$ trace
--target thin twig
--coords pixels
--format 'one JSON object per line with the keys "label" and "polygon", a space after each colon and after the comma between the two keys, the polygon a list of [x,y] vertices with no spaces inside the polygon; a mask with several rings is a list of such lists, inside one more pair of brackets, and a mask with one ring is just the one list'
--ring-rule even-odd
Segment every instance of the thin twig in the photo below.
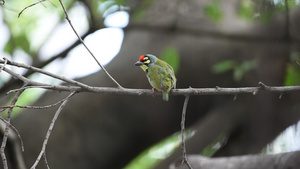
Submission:
{"label": "thin twig", "polygon": [[[17,135],[18,139],[19,139],[22,152],[24,152],[24,146],[23,141],[19,132],[14,126],[10,124],[10,127],[14,130]],[[0,116],[0,120],[7,124],[8,122]]]}
{"label": "thin twig", "polygon": [[67,12],[61,0],[59,0],[60,3],[62,7],[65,14],[65,17],[69,24],[79,40],[80,40],[81,43],[86,49],[97,63],[100,67],[108,76],[119,88],[123,89],[123,87],[114,79],[102,65],[97,59],[94,55],[86,45],[75,29],[71,22],[71,20],[70,20]]}
{"label": "thin twig", "polygon": [[[5,154],[5,149],[8,137],[10,127],[11,127],[10,123],[12,111],[13,111],[13,108],[9,108],[8,112],[7,113],[7,118],[6,122],[7,121],[3,137],[1,146],[0,151],[1,156],[3,164],[4,169],[8,169],[8,166]],[[21,90],[17,93],[16,94],[11,103],[11,105],[15,105],[19,97],[23,92],[25,90]],[[25,82],[24,86],[28,85]]]}
{"label": "thin twig", "polygon": [[46,150],[43,154],[43,157],[45,165],[47,169],[50,169],[50,167],[49,167],[46,155]]}
{"label": "thin twig", "polygon": [[3,66],[0,68],[0,72],[3,70],[6,65],[8,60],[5,58],[3,58],[4,60]]}
{"label": "thin twig", "polygon": [[48,0],[41,0],[39,1],[34,3],[30,5],[25,7],[24,9],[19,12],[18,17],[19,19],[20,16],[26,9],[38,4],[42,3],[43,2]]}
{"label": "thin twig", "polygon": [[185,134],[185,121],[186,111],[189,99],[189,96],[185,96],[185,99],[182,112],[181,127],[181,140],[182,156],[182,164],[186,163],[185,164],[189,167],[187,168],[192,169],[192,167],[188,161],[186,155],[185,136],[184,138]]}
{"label": "thin twig", "polygon": [[69,98],[67,97],[55,103],[49,105],[43,106],[26,106],[16,105],[4,106],[0,106],[0,112],[5,110],[6,109],[11,108],[15,108],[15,107],[19,108],[28,109],[45,109],[57,106],[57,105],[62,103],[63,102],[67,99]]}
{"label": "thin twig", "polygon": [[44,89],[49,87],[49,85],[45,86],[26,86],[21,88],[15,89],[13,89],[7,92],[6,95],[8,95],[12,93],[18,92],[20,90],[34,88],[40,88]]}
{"label": "thin twig", "polygon": [[[39,68],[38,68],[28,65],[21,63],[11,61],[6,59],[7,63],[8,64],[14,66],[20,67],[35,71],[36,72],[38,72],[53,78],[61,80],[68,83],[74,84],[74,85],[82,87],[83,89],[90,90],[90,86],[87,85],[71,79],[66,78],[62,76],[58,76],[58,75],[44,70]],[[0,59],[0,63],[5,62]],[[25,77],[21,79],[19,80],[25,81],[23,80],[22,79],[26,78]],[[6,68],[2,66],[1,68],[5,69]]]}
{"label": "thin twig", "polygon": [[72,93],[67,97],[66,98],[56,112],[52,120],[46,135],[44,140],[42,148],[39,155],[36,160],[32,167],[31,168],[31,169],[35,169],[40,160],[45,152],[46,148],[49,138],[54,126],[57,119],[61,111],[67,103],[70,97],[72,97],[76,92],[72,91],[74,92],[70,92]]}

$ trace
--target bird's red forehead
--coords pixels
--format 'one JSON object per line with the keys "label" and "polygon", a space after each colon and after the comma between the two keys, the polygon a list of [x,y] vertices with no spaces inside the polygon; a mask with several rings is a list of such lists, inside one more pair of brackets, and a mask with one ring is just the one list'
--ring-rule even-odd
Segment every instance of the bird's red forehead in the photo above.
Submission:
{"label": "bird's red forehead", "polygon": [[143,61],[145,57],[145,55],[141,55],[139,59],[139,61]]}

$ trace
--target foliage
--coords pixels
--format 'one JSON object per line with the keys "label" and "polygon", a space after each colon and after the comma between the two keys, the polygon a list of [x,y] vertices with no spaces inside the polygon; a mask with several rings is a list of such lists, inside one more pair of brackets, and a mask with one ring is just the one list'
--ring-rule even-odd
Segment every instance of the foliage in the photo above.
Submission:
{"label": "foliage", "polygon": [[233,71],[233,79],[236,81],[240,81],[245,74],[246,73],[251,70],[253,70],[256,66],[257,64],[255,60],[253,60],[243,61],[243,62],[239,64],[236,60],[227,60],[220,62],[216,64],[212,67],[212,71],[217,74],[224,73],[231,70]]}
{"label": "foliage", "polygon": [[219,21],[223,18],[223,14],[221,10],[221,0],[212,0],[211,4],[204,7],[204,11],[206,15],[212,19],[214,21]]}
{"label": "foliage", "polygon": [[[174,134],[161,141],[156,144],[145,150],[128,164],[125,168],[126,169],[148,169],[152,168],[159,163],[159,162],[168,157],[180,146],[181,142],[180,138],[181,134],[182,133],[178,132]],[[193,136],[194,132],[192,131],[188,131],[186,132],[185,133],[185,138],[188,139]]]}
{"label": "foliage", "polygon": [[[29,1],[10,1],[6,2],[4,9],[3,7],[4,17],[4,21],[8,27],[10,32],[10,36],[8,41],[5,46],[4,51],[13,56],[14,51],[18,49],[18,50],[22,50],[33,57],[37,53],[39,49],[48,37],[48,32],[44,29],[44,36],[36,36],[37,32],[39,32],[40,26],[49,16],[53,17],[54,16],[58,18],[63,19],[63,13],[61,10],[57,10],[59,3],[55,1],[55,2],[46,1],[31,7],[25,10],[24,11],[25,7],[32,4],[37,2],[36,1]],[[66,8],[69,9],[73,5],[74,1],[68,1],[66,4]],[[33,45],[38,38],[41,43],[35,47]],[[55,25],[59,22],[53,22],[53,29]],[[19,17],[18,16],[22,10],[24,10]],[[44,41],[40,40],[44,38]]]}
{"label": "foliage", "polygon": [[154,0],[144,0],[142,1],[143,5],[142,5],[136,9],[135,10],[133,14],[132,13],[132,18],[136,19],[134,20],[142,21],[144,18],[146,13],[146,9],[145,6],[147,6],[151,4]]}
{"label": "foliage", "polygon": [[227,143],[228,137],[226,134],[223,134],[221,135],[214,141],[209,145],[205,147],[203,151],[202,150],[201,155],[207,157],[211,157],[219,150]]}
{"label": "foliage", "polygon": [[248,0],[245,0],[241,1],[239,10],[238,15],[242,18],[249,20],[253,18],[255,14],[254,5],[252,2],[253,1]]}
{"label": "foliage", "polygon": [[291,86],[300,85],[300,74],[299,65],[292,64],[288,64],[287,67],[287,71],[284,83],[285,86]]}
{"label": "foliage", "polygon": [[262,3],[255,3],[251,0],[242,0],[240,4],[239,12],[238,13],[241,18],[249,20],[251,19],[255,19],[268,23],[273,17],[275,15],[279,13],[283,13],[290,9],[292,9],[299,6],[300,4],[298,0],[267,0],[266,2]]}
{"label": "foliage", "polygon": [[299,52],[291,51],[290,56],[291,63],[287,63],[286,74],[284,84],[286,86],[291,86],[300,85],[300,67],[299,63],[300,59],[300,54]]}
{"label": "foliage", "polygon": [[180,59],[179,54],[176,48],[172,47],[168,47],[164,49],[161,53],[161,59],[165,61],[173,67],[175,73],[179,70],[180,64]]}
{"label": "foliage", "polygon": [[[156,144],[145,150],[133,160],[124,168],[127,169],[148,169],[152,168],[158,164],[160,162],[168,157],[177,149],[178,149],[181,143],[180,137],[181,133],[178,132],[161,141]],[[225,134],[220,136],[214,141],[209,145],[208,144],[200,154],[203,156],[210,157],[220,149],[227,143],[228,135],[227,137]],[[194,136],[194,131],[188,131],[184,134],[186,135],[186,140]]]}

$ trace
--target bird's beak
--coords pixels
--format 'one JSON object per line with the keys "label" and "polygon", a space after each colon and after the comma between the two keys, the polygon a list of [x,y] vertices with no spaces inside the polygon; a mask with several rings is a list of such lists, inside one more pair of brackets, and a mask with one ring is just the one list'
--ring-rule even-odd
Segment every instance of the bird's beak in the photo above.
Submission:
{"label": "bird's beak", "polygon": [[138,66],[144,65],[144,63],[140,61],[138,61],[133,65]]}

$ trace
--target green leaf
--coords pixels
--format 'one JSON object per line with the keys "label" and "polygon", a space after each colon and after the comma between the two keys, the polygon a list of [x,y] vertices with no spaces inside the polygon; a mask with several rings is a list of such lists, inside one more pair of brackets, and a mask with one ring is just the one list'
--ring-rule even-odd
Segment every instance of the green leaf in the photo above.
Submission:
{"label": "green leaf", "polygon": [[17,46],[24,50],[26,53],[30,54],[31,52],[30,47],[30,43],[26,35],[22,34],[20,36],[16,37],[16,42]]}
{"label": "green leaf", "polygon": [[212,0],[212,4],[207,6],[205,6],[204,10],[205,14],[213,20],[216,21],[220,21],[222,19],[223,15],[222,11],[221,10],[221,1],[219,0]]}
{"label": "green leaf", "polygon": [[285,86],[289,86],[300,85],[300,73],[299,66],[294,64],[288,64],[287,69],[287,71],[284,83]]}
{"label": "green leaf", "polygon": [[[145,150],[128,164],[124,169],[151,169],[164,159],[168,157],[179,147],[181,143],[181,139],[180,138],[181,134],[182,133],[178,132],[174,134],[161,141],[156,144]],[[189,139],[190,138],[194,135],[194,131],[187,130],[185,133],[185,139]]]}
{"label": "green leaf", "polygon": [[25,36],[27,35],[22,34],[21,35],[13,37],[12,36],[6,44],[4,48],[4,51],[9,54],[12,55],[15,50],[15,49],[20,48],[27,53],[30,54],[32,53],[30,48],[30,44],[29,39]]}
{"label": "green leaf", "polygon": [[243,0],[242,2],[241,0],[240,7],[238,14],[241,18],[248,19],[252,19],[254,16],[255,11],[254,10],[254,6],[252,2],[253,1],[247,0]]}
{"label": "green leaf", "polygon": [[234,69],[237,65],[237,62],[233,60],[227,60],[220,62],[214,65],[213,65],[212,69],[213,73],[220,74],[218,73],[223,73],[230,70]]}
{"label": "green leaf", "polygon": [[179,69],[180,63],[180,59],[179,54],[176,48],[172,47],[168,47],[164,49],[161,53],[161,59],[165,61],[173,67],[175,74]]}
{"label": "green leaf", "polygon": [[209,145],[205,147],[201,153],[201,155],[207,157],[211,157],[226,144],[228,139],[228,135],[225,134],[221,134],[218,138]]}
{"label": "green leaf", "polygon": [[241,64],[234,69],[234,80],[236,81],[240,81],[244,75],[246,73],[251,70],[255,68],[257,64],[256,65],[256,60],[250,60],[248,61],[243,61],[242,64]]}
{"label": "green leaf", "polygon": [[257,64],[256,65],[256,60],[254,60],[244,61],[240,64],[233,60],[227,60],[220,62],[212,66],[212,72],[217,74],[226,72],[230,70],[233,70],[233,79],[236,81],[240,81],[246,72],[247,72],[255,68]]}
{"label": "green leaf", "polygon": [[245,72],[243,68],[242,70],[242,67],[239,66],[235,68],[234,71],[233,77],[235,81],[240,81],[242,78]]}
{"label": "green leaf", "polygon": [[11,55],[13,55],[14,47],[12,43],[12,39],[10,38],[8,42],[5,44],[4,51],[5,52]]}
{"label": "green leaf", "polygon": [[141,7],[137,9],[136,9],[133,14],[133,18],[138,21],[142,21],[144,19],[146,10],[144,9],[146,8],[141,8]]}
{"label": "green leaf", "polygon": [[251,60],[250,60],[242,62],[241,67],[245,72],[246,72],[253,69],[257,66],[257,63],[255,59]]}

